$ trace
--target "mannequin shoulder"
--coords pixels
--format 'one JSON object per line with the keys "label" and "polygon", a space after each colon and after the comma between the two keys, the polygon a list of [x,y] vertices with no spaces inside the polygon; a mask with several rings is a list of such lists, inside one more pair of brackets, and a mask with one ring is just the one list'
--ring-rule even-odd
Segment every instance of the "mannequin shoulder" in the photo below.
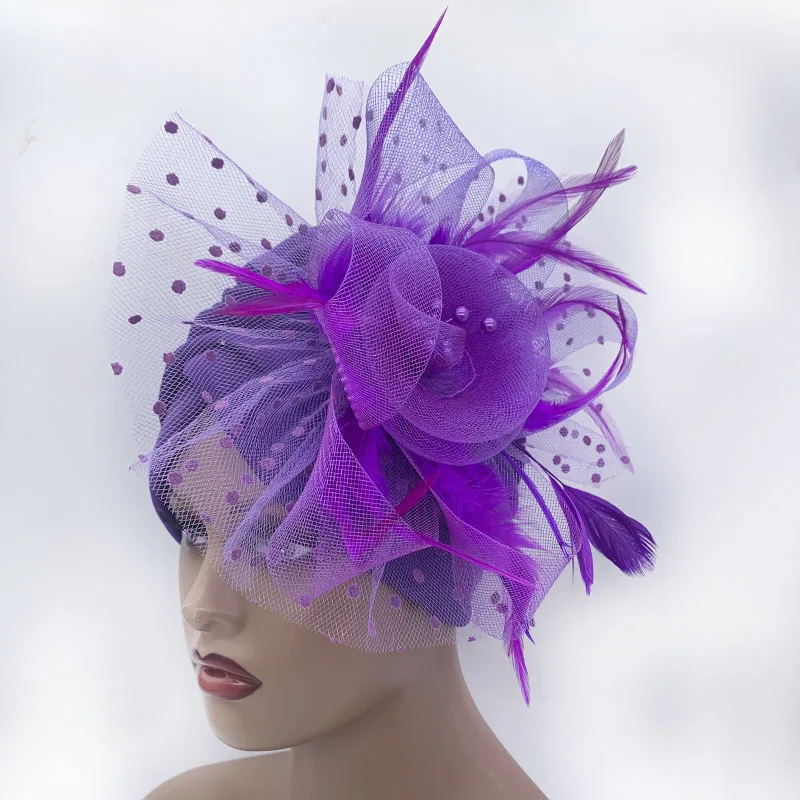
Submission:
{"label": "mannequin shoulder", "polygon": [[288,795],[289,751],[277,753],[254,756],[198,767],[169,779],[146,796],[144,800],[237,800],[284,800]]}

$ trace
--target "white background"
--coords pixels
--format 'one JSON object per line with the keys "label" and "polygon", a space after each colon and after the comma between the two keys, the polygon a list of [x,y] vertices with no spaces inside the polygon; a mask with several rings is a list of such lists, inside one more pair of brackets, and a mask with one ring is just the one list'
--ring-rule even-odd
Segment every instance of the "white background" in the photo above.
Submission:
{"label": "white background", "polygon": [[[640,335],[632,376],[605,401],[623,432],[638,471],[605,486],[602,494],[650,527],[660,547],[656,572],[635,580],[599,563],[592,597],[566,571],[537,614],[536,647],[528,647],[533,704],[526,710],[501,647],[491,640],[470,645],[463,657],[477,701],[503,742],[552,800],[795,799],[800,795],[800,633],[796,579],[800,561],[798,491],[800,136],[800,4],[791,0],[480,0],[454,0],[423,71],[442,103],[480,151],[508,146],[542,161],[559,174],[592,172],[616,131],[628,129],[621,165],[638,164],[640,175],[608,193],[569,239],[607,257],[646,288],[647,297],[626,293],[639,317]],[[125,471],[135,456],[127,409],[108,363],[102,321],[125,185],[142,149],[175,108],[274,192],[308,218],[312,212],[318,104],[326,70],[371,80],[386,67],[412,57],[442,10],[445,0],[130,1],[0,0],[0,779],[3,799],[138,800],[162,780],[193,766],[239,755],[216,741],[208,729],[182,641],[176,587],[177,549],[151,511],[144,482]]]}

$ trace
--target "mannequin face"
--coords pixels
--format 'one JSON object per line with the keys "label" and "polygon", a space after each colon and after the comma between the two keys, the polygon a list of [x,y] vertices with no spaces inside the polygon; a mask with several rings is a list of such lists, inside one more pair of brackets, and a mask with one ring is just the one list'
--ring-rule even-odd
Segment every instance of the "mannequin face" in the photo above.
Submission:
{"label": "mannequin face", "polygon": [[[234,661],[262,683],[255,691],[242,699],[226,699],[204,692],[206,714],[218,739],[240,750],[274,750],[301,744],[347,723],[391,694],[402,690],[431,665],[437,648],[426,648],[390,653],[373,653],[336,643],[265,608],[254,605],[222,579],[207,553],[219,545],[222,534],[213,523],[206,525],[207,547],[198,549],[185,534],[180,548],[179,585],[186,641],[190,656],[196,650],[202,658],[214,653]],[[203,470],[203,449],[218,447],[212,438],[192,451],[201,466],[174,489],[169,503],[180,517],[198,508],[191,498],[204,497],[204,508],[208,507],[209,486],[230,485],[231,477],[249,470],[233,449],[224,464],[214,463],[213,474]],[[347,587],[337,587],[322,598],[326,604],[347,604]],[[381,583],[376,608],[389,608],[387,588]],[[363,593],[371,590],[371,577],[364,574],[357,579]],[[258,481],[242,489],[254,498],[259,490]],[[212,520],[231,512],[222,505],[211,513]],[[409,606],[403,613],[408,614],[407,624],[416,624],[415,610]],[[421,613],[419,624],[428,624]]]}

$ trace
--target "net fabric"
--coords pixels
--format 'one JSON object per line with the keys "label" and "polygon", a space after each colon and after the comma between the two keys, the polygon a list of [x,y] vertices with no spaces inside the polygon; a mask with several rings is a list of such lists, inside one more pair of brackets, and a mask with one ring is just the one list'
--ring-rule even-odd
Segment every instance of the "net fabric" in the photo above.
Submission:
{"label": "net fabric", "polygon": [[566,565],[576,558],[588,592],[593,579],[592,546],[630,573],[651,566],[654,544],[648,530],[609,504],[565,482],[594,488],[633,464],[599,396],[629,375],[636,338],[634,310],[618,295],[590,283],[593,276],[638,289],[632,281],[603,260],[566,242],[565,235],[608,187],[629,178],[633,170],[615,170],[623,136],[615,137],[594,175],[560,179],[542,164],[506,149],[479,156],[418,74],[431,37],[414,60],[388,69],[364,95],[363,84],[337,75],[325,78],[317,151],[314,226],[279,200],[176,113],[166,121],[146,152],[128,186],[107,319],[114,371],[133,403],[140,455],[134,467],[147,474],[154,506],[176,540],[187,534],[228,582],[252,602],[343,644],[384,652],[489,635],[504,641],[528,697],[522,646],[540,602]]}

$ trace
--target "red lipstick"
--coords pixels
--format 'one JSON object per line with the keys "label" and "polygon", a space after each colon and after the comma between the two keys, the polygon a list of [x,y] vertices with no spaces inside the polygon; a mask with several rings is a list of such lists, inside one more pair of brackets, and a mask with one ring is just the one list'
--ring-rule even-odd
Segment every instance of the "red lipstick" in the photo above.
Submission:
{"label": "red lipstick", "polygon": [[261,681],[251,674],[238,664],[230,659],[213,653],[201,658],[196,649],[192,654],[192,662],[198,667],[197,678],[200,688],[206,693],[219,698],[229,700],[243,699],[256,691],[261,685]]}

